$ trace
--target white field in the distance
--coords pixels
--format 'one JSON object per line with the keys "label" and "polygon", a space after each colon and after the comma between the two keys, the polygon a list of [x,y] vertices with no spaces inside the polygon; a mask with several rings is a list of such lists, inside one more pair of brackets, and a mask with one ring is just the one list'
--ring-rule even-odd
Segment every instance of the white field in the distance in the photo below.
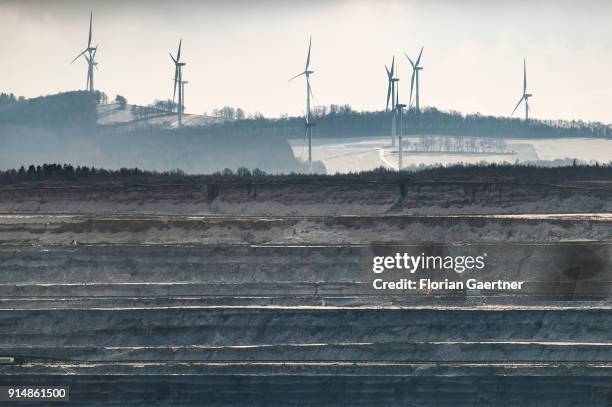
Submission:
{"label": "white field in the distance", "polygon": [[[509,148],[517,153],[509,155],[467,154],[427,154],[421,153],[415,154],[405,153],[404,160],[404,166],[441,164],[448,165],[457,163],[502,162],[515,162],[516,158],[522,161],[574,158],[588,162],[593,161],[604,163],[612,161],[612,140],[604,139],[576,138],[560,138],[556,139],[506,139]],[[397,168],[397,148],[390,148],[390,136],[383,137],[365,137],[326,139],[313,138],[313,160],[321,161],[325,164],[328,173],[342,173],[373,169],[382,166],[393,168]],[[308,154],[307,143],[302,139],[291,139],[290,144],[296,157],[306,162]],[[418,137],[407,137],[411,142],[416,141]]]}

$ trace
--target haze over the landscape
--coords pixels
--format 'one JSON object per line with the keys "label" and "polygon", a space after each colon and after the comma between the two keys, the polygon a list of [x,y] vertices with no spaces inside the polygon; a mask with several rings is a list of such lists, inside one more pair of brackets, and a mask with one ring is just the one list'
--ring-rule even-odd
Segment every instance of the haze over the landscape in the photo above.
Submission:
{"label": "haze over the landscape", "polygon": [[450,1],[313,1],[308,3],[293,1],[129,1],[58,1],[46,8],[42,0],[1,0],[0,7],[3,63],[0,90],[28,97],[85,88],[86,61],[69,62],[86,46],[89,11],[94,11],[93,43],[99,45],[96,87],[111,96],[122,94],[132,103],[145,104],[172,96],[173,66],[167,52],[175,52],[179,38],[183,37],[187,112],[202,113],[224,105],[239,106],[248,112],[260,112],[267,116],[303,113],[304,82],[287,83],[288,78],[303,70],[309,33],[313,35],[313,78],[314,104],[349,103],[354,109],[377,110],[384,108],[387,84],[383,64],[389,63],[393,54],[399,62],[400,98],[408,96],[410,71],[404,52],[414,55],[424,45],[421,99],[423,105],[455,110],[508,116],[522,93],[522,59],[526,56],[530,91],[535,96],[529,101],[534,117],[612,121],[612,82],[608,79],[612,68],[612,4],[605,1]]}
{"label": "haze over the landscape", "polygon": [[612,4],[610,0],[101,0],[0,0],[0,349],[0,399],[41,406],[67,400],[71,406],[344,407],[417,406],[456,407],[612,407]]}

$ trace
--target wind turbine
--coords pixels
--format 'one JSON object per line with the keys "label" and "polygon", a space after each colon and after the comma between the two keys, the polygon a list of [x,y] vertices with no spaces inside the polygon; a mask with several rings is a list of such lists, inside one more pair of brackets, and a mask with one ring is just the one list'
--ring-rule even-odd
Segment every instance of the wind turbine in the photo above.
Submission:
{"label": "wind turbine", "polygon": [[424,47],[422,47],[420,52],[415,62],[405,53],[406,58],[408,59],[412,67],[413,71],[411,80],[410,93],[409,104],[412,105],[412,100],[413,90],[415,86],[416,81],[415,103],[415,107],[418,114],[420,111],[420,104],[419,81],[419,72],[423,69],[420,65],[421,58]]}
{"label": "wind turbine", "polygon": [[310,64],[311,54],[312,37],[310,37],[307,58],[305,67],[304,71],[296,75],[289,79],[289,83],[290,82],[300,76],[304,75],[306,79],[306,102],[305,125],[305,132],[308,138],[308,159],[309,173],[312,174],[312,129],[316,124],[311,121],[311,109],[310,107],[312,92],[309,79],[310,75],[315,72],[309,69]]}
{"label": "wind turbine", "polygon": [[529,121],[529,115],[530,111],[528,99],[533,96],[532,94],[528,93],[527,92],[527,83],[526,66],[526,62],[524,58],[524,74],[523,89],[523,93],[512,113],[513,116],[517,109],[524,100],[525,104],[525,121]]}
{"label": "wind turbine", "polygon": [[386,106],[386,111],[389,111],[389,103],[391,100],[392,124],[391,130],[392,142],[392,146],[395,146],[396,120],[395,116],[396,112],[397,96],[397,87],[396,82],[400,81],[395,75],[395,67],[394,58],[393,56],[391,67],[390,69],[385,65],[388,81],[387,101]]}
{"label": "wind turbine", "polygon": [[86,88],[87,91],[94,92],[94,66],[97,71],[97,62],[95,62],[95,56],[98,48],[98,44],[94,47],[91,46],[92,40],[92,26],[93,12],[91,12],[90,15],[89,35],[88,38],[87,47],[72,60],[71,64],[75,62],[79,57],[84,56],[88,64],[88,68]]}
{"label": "wind turbine", "polygon": [[171,58],[175,65],[174,89],[173,94],[173,102],[176,100],[177,87],[178,85],[178,105],[177,109],[178,121],[178,126],[181,127],[182,125],[182,119],[184,103],[184,98],[183,91],[184,89],[182,77],[182,69],[186,64],[180,61],[181,54],[182,38],[179,42],[177,53],[175,58],[170,52],[169,54]]}

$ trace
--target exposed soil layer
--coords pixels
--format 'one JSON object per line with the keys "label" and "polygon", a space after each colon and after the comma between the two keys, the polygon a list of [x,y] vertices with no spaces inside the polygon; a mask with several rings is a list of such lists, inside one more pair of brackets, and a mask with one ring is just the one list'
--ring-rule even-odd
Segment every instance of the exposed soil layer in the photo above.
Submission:
{"label": "exposed soil layer", "polygon": [[0,244],[43,245],[111,244],[188,245],[264,244],[271,245],[364,245],[378,243],[398,243],[403,244],[437,242],[556,242],[582,240],[603,241],[612,240],[612,217],[608,214],[543,215],[532,214],[516,215],[489,215],[387,216],[330,216],[308,217],[266,216],[249,217],[223,216],[176,216],[66,215],[0,215]]}
{"label": "exposed soil layer", "polygon": [[271,182],[254,181],[194,180],[188,183],[140,183],[132,181],[108,183],[50,183],[0,186],[0,213],[69,213],[114,214],[124,213],[143,214],[210,214],[279,216],[284,215],[309,215],[313,216],[409,214],[550,213],[612,212],[612,188],[609,183],[564,183],[560,184],[489,181],[476,182],[456,181],[422,182],[408,179],[364,181],[338,179],[294,181],[290,178]]}
{"label": "exposed soil layer", "polygon": [[[0,384],[70,385],[71,405],[128,406],[174,405],[249,406],[397,406],[558,406],[572,405],[609,406],[612,400],[612,189],[601,184],[562,185],[506,183],[329,182],[298,183],[287,182],[150,185],[142,183],[0,186],[0,336],[0,357],[14,357],[14,362],[0,365]],[[381,291],[373,288],[373,278],[411,278],[410,273],[372,273],[372,257],[401,251],[449,256],[486,254],[486,268],[479,274],[449,270],[414,275],[465,282],[467,278],[521,280],[524,290],[447,290]]]}

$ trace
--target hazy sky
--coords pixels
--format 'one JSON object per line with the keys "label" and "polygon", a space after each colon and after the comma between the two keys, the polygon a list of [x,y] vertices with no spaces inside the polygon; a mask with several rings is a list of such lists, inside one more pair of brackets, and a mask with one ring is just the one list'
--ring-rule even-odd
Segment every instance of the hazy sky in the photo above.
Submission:
{"label": "hazy sky", "polygon": [[348,103],[357,109],[373,110],[385,108],[386,78],[384,67],[394,54],[399,64],[401,99],[407,98],[411,71],[403,52],[415,55],[423,44],[422,104],[448,110],[508,116],[521,95],[523,57],[527,58],[529,89],[535,96],[530,101],[534,117],[612,121],[612,1],[518,0],[453,0],[387,1],[383,0],[309,1],[253,0],[249,1],[63,0],[0,0],[0,65],[0,90],[30,97],[85,87],[87,63],[81,59],[70,66],[70,61],[86,46],[89,12],[94,11],[94,43],[99,43],[96,87],[110,95],[122,94],[132,103],[144,104],[172,97],[173,64],[167,52],[175,52],[179,38],[183,38],[187,112],[202,113],[224,105],[240,106],[248,112],[258,111],[270,117],[284,113],[301,114],[304,108],[304,80],[287,83],[287,79],[304,68],[308,36],[313,34],[312,77],[315,104]]}

